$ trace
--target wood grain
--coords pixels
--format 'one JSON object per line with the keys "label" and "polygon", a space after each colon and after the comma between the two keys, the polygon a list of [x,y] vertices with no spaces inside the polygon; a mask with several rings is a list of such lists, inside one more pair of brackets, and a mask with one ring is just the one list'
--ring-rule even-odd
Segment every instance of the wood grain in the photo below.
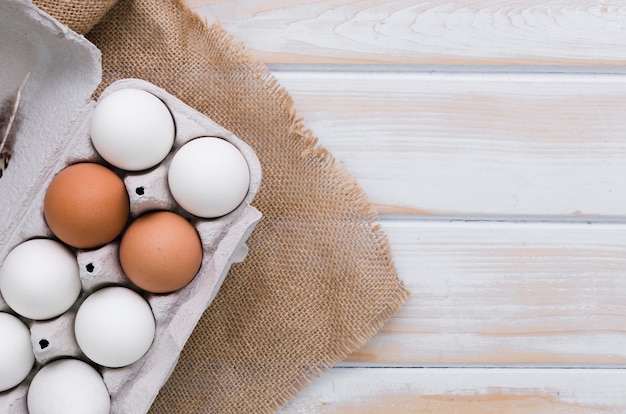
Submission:
{"label": "wood grain", "polygon": [[276,73],[277,78],[292,95],[298,113],[324,146],[353,174],[382,213],[448,215],[482,215],[491,217],[499,215],[568,216],[624,216],[626,212],[626,155],[626,75],[503,74],[370,72],[312,72],[288,71]]}
{"label": "wood grain", "polygon": [[381,222],[390,240],[397,270],[412,293],[407,303],[382,329],[377,336],[349,358],[348,364],[375,366],[379,364],[458,366],[618,366],[626,363],[626,224],[429,221],[390,220]]}
{"label": "wood grain", "polygon": [[495,0],[461,1],[437,0],[425,2],[406,0],[263,0],[257,1],[187,0],[187,4],[209,23],[217,22],[240,39],[257,55],[267,63],[364,63],[436,65],[501,65],[618,66],[626,63],[626,37],[623,31],[626,26],[626,7],[622,1],[605,0],[597,1],[573,0],[532,1],[528,0]]}
{"label": "wood grain", "polygon": [[407,369],[389,368],[367,369],[344,369],[336,368],[317,380],[282,410],[280,414],[345,414],[350,413],[369,414],[392,413],[517,414],[527,413],[540,414],[566,413],[571,414],[616,414],[626,412],[626,373],[622,370],[593,369],[581,370],[541,369]]}

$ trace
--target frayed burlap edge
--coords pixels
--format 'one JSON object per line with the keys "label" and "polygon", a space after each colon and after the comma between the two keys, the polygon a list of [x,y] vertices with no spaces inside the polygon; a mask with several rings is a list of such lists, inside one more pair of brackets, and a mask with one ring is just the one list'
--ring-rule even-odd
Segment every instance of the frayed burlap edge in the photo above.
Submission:
{"label": "frayed burlap edge", "polygon": [[[318,163],[323,167],[331,169],[345,195],[346,202],[352,203],[361,210],[371,228],[376,243],[388,266],[396,272],[392,257],[392,250],[387,236],[380,226],[378,213],[361,186],[345,167],[319,141],[312,131],[306,128],[304,119],[298,116],[293,99],[288,92],[277,80],[266,65],[240,41],[218,24],[208,25],[181,0],[175,0],[197,24],[220,33],[223,41],[242,58],[248,61],[261,80],[269,87],[277,102],[289,110],[291,126],[289,133],[295,139],[299,139],[304,149],[301,154],[302,158],[307,158]],[[378,333],[382,326],[405,304],[410,292],[399,279],[396,290],[387,307],[373,320],[362,328],[358,335],[352,338],[346,337],[341,343],[336,343],[333,352],[329,353],[326,358],[301,377],[295,380],[292,387],[283,391],[275,400],[273,405],[268,407],[267,413],[276,412],[323,374],[357,350]]]}

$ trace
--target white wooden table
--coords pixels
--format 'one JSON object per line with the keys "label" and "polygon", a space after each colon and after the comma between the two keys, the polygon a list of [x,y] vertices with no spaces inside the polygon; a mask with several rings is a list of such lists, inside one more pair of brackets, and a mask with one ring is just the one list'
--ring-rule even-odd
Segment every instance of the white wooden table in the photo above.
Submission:
{"label": "white wooden table", "polygon": [[388,234],[399,274],[412,293],[406,305],[374,339],[340,365],[321,377],[284,408],[281,413],[626,413],[626,1],[538,0],[413,1],[395,0],[185,0],[210,23],[219,22],[266,62],[283,86],[292,94],[297,110],[313,133],[356,177],[378,209],[382,226]]}

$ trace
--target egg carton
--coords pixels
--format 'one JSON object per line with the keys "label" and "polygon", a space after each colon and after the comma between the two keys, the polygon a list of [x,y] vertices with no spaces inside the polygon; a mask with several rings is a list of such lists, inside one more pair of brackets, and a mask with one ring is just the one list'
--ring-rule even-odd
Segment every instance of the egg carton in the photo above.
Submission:
{"label": "egg carton", "polygon": [[[175,145],[167,158],[153,169],[139,173],[115,171],[122,175],[130,198],[131,218],[152,210],[169,210],[184,216],[195,226],[203,244],[203,259],[199,272],[187,286],[170,294],[150,294],[136,289],[123,273],[118,258],[119,239],[94,250],[76,250],[82,286],[81,295],[72,308],[62,315],[51,320],[33,321],[20,317],[29,326],[36,363],[29,375],[19,386],[0,393],[0,412],[10,414],[27,413],[26,399],[29,383],[37,371],[48,362],[63,357],[73,357],[90,363],[100,371],[111,397],[111,413],[145,413],[174,369],[181,351],[203,313],[213,300],[231,265],[244,260],[247,253],[246,240],[262,215],[251,203],[261,183],[261,166],[253,150],[232,133],[161,88],[140,79],[123,79],[109,86],[101,95],[101,99],[114,91],[126,88],[142,89],[160,98],[170,110],[176,125]],[[107,165],[96,152],[89,138],[90,117],[97,103],[90,98],[101,79],[100,53],[95,46],[25,0],[3,0],[0,4],[0,93],[0,100],[12,96],[27,72],[30,76],[23,92],[21,126],[8,167],[0,179],[0,210],[3,216],[0,222],[0,264],[14,247],[26,240],[39,237],[55,238],[47,226],[43,214],[43,202],[46,189],[55,175],[65,167],[80,162],[95,162]],[[250,171],[250,189],[242,203],[231,213],[215,219],[203,219],[192,216],[179,207],[169,192],[167,181],[167,168],[176,149],[192,139],[205,136],[223,138],[237,147],[247,161]],[[89,361],[77,345],[73,329],[74,320],[79,304],[93,291],[109,285],[127,286],[139,292],[150,304],[156,323],[155,338],[148,352],[137,362],[122,368],[100,367]],[[0,295],[0,311],[13,312]]]}

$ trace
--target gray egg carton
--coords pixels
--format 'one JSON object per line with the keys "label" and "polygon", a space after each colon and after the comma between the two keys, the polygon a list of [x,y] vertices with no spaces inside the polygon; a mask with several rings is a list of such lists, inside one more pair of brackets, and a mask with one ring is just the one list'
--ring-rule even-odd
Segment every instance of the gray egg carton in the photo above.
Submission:
{"label": "gray egg carton", "polygon": [[[122,175],[130,198],[132,218],[151,210],[175,211],[190,220],[199,233],[203,246],[203,261],[198,274],[187,286],[173,293],[153,295],[138,290],[129,282],[119,266],[117,240],[95,250],[76,250],[82,285],[81,295],[69,311],[52,320],[36,321],[21,318],[30,328],[36,362],[29,376],[17,387],[0,393],[0,413],[27,414],[26,398],[29,383],[39,368],[53,360],[65,357],[74,357],[91,363],[80,350],[74,336],[73,325],[77,307],[92,292],[104,286],[118,285],[136,289],[149,303],[156,319],[156,334],[150,349],[139,361],[123,368],[107,368],[94,365],[102,375],[111,397],[111,413],[145,413],[175,367],[180,353],[202,314],[211,303],[232,264],[244,260],[247,253],[246,240],[262,215],[251,204],[261,182],[261,166],[253,150],[233,134],[159,87],[138,79],[125,79],[114,83],[101,94],[101,98],[116,90],[127,88],[143,89],[157,96],[168,106],[177,127],[174,147],[166,159],[156,167],[140,173],[116,171]],[[43,202],[46,189],[54,176],[68,165],[85,161],[106,164],[95,151],[89,137],[89,121],[96,104],[91,97],[101,78],[100,53],[95,46],[25,0],[3,0],[0,4],[0,92],[0,100],[13,95],[26,73],[32,72],[23,93],[21,125],[9,166],[0,180],[0,210],[4,214],[0,224],[0,264],[14,247],[26,240],[37,237],[55,238],[44,221]],[[167,187],[167,168],[175,150],[190,140],[202,136],[223,138],[237,147],[243,154],[250,168],[250,189],[244,201],[231,213],[216,219],[201,219],[188,214],[177,205]],[[0,311],[13,313],[0,295]]]}

